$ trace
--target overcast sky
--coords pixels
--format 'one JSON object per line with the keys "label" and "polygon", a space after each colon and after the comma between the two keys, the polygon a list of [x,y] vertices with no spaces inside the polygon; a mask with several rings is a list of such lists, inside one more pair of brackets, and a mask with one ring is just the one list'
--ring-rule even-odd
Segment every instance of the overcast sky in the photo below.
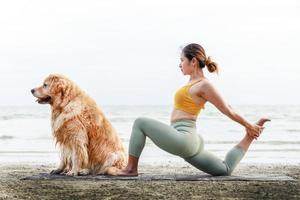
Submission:
{"label": "overcast sky", "polygon": [[35,100],[30,93],[30,89],[39,85],[49,73],[62,73],[74,81],[101,105],[171,105],[176,89],[188,81],[188,76],[183,76],[179,68],[180,47],[192,42],[200,43],[205,49],[207,54],[220,65],[220,75],[211,74],[205,69],[205,74],[216,86],[229,104],[299,104],[300,66],[300,1],[294,0],[232,0],[228,1],[220,0],[199,1],[180,0],[97,0],[93,1],[57,0],[12,0],[0,2],[0,105],[35,105]]}

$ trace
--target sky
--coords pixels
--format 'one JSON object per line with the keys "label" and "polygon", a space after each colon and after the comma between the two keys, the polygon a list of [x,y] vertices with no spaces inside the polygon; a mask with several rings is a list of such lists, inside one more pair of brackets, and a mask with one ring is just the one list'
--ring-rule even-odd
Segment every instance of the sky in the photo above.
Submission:
{"label": "sky", "polygon": [[180,48],[189,43],[200,43],[220,68],[220,75],[213,74],[204,69],[205,75],[215,86],[228,104],[260,104],[264,105],[299,104],[300,66],[299,54],[300,50],[300,0],[206,0],[163,0],[91,0],[85,1],[69,0],[11,0],[0,2],[0,105],[36,105],[35,99],[29,90],[40,85],[46,76],[52,73],[64,74],[74,81],[101,105],[171,105],[177,89],[188,82],[189,76],[183,76],[178,66],[180,59]]}

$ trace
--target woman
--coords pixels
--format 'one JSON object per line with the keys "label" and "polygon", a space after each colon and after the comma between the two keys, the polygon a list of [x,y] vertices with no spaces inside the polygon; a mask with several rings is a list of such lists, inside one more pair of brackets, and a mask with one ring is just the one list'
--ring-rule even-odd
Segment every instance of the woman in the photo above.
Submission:
{"label": "woman", "polygon": [[[206,66],[209,72],[218,72],[218,67],[216,63],[211,61],[210,57],[206,57],[204,49],[198,44],[193,43],[186,46],[182,49],[180,68],[184,75],[189,75],[190,79],[189,83],[178,90],[175,95],[174,102],[174,109],[171,115],[171,126],[152,119],[142,117],[135,120],[132,131],[129,144],[129,154],[128,163],[126,167],[118,172],[117,175],[122,176],[138,176],[138,163],[139,157],[144,147],[146,137],[148,137],[160,148],[170,153],[181,157],[195,167],[207,173],[215,176],[226,175],[230,175],[245,154],[253,140],[257,138],[262,132],[264,123],[271,120],[262,117],[256,124],[252,124],[243,117],[234,111],[224,100],[216,89],[209,80],[204,77],[203,68]],[[196,126],[196,122],[197,116],[206,102],[210,102],[219,110],[224,114],[233,120],[239,123],[246,128],[246,133],[243,139],[227,153],[224,161],[203,149],[204,145],[202,137],[197,133]]]}

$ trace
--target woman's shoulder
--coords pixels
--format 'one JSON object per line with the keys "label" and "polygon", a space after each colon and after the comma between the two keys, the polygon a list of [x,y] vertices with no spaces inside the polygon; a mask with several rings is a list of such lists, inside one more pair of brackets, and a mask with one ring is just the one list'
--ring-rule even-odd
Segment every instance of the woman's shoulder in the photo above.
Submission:
{"label": "woman's shoulder", "polygon": [[196,87],[195,88],[198,94],[201,95],[204,93],[206,93],[206,92],[214,89],[215,88],[212,83],[209,79],[206,78],[196,84],[195,85]]}
{"label": "woman's shoulder", "polygon": [[212,85],[212,84],[209,79],[205,78],[203,78],[203,79],[195,84],[195,85],[199,86],[203,86],[201,87],[206,86]]}

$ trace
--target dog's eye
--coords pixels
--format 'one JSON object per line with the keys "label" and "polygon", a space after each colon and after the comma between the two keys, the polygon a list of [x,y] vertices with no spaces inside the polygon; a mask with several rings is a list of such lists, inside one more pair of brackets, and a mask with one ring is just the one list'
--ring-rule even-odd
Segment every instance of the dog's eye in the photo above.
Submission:
{"label": "dog's eye", "polygon": [[43,87],[46,88],[47,86],[46,82],[45,84],[44,82]]}

